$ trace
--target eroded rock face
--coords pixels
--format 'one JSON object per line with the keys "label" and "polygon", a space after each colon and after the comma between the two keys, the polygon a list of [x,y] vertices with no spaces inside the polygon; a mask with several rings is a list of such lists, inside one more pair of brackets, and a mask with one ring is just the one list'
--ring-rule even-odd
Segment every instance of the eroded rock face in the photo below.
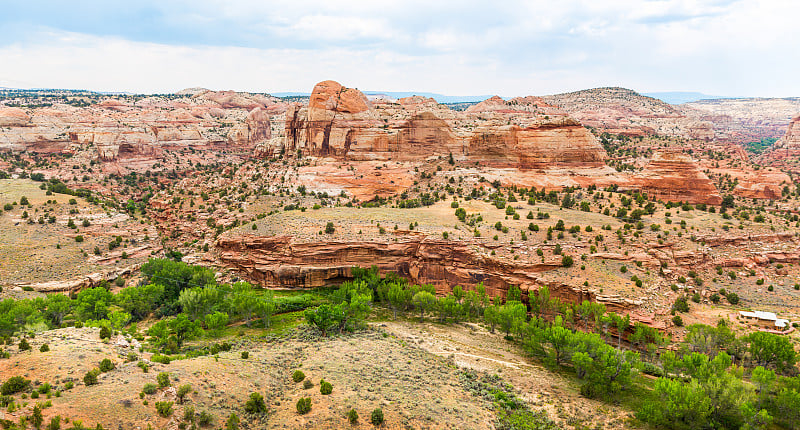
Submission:
{"label": "eroded rock face", "polygon": [[282,114],[287,104],[275,98],[258,94],[207,91],[200,88],[186,91],[184,97],[162,97],[154,96],[136,100],[128,98],[117,99],[109,98],[95,104],[80,108],[64,104],[55,104],[51,107],[23,110],[16,108],[0,108],[0,150],[43,153],[70,153],[87,152],[88,156],[104,162],[114,162],[116,166],[143,170],[162,160],[165,154],[172,151],[206,151],[205,158],[214,158],[217,154],[207,152],[232,149],[252,157],[256,146],[269,141],[273,134],[271,117]]}
{"label": "eroded rock face", "polygon": [[766,152],[760,157],[760,161],[775,165],[779,165],[796,158],[800,155],[800,114],[796,114],[792,119],[786,129],[784,136],[776,142],[772,148]]}
{"label": "eroded rock face", "polygon": [[562,109],[585,125],[614,134],[633,136],[641,136],[653,134],[679,136],[692,139],[711,140],[714,136],[713,125],[709,122],[687,116],[676,107],[654,98],[644,96],[625,88],[612,87],[591,89],[542,97],[542,100]]}
{"label": "eroded rock face", "polygon": [[669,201],[680,201],[718,205],[723,201],[716,187],[689,155],[677,152],[661,152],[655,154],[652,159],[645,167],[641,173],[634,176],[632,184],[641,188],[654,198]]}
{"label": "eroded rock face", "polygon": [[[396,242],[300,242],[291,236],[261,236],[245,235],[236,237],[224,236],[217,240],[217,247],[220,251],[219,259],[221,263],[259,284],[270,287],[311,288],[339,283],[351,277],[351,267],[376,265],[382,273],[394,272],[416,284],[433,284],[439,294],[448,294],[454,285],[473,286],[482,282],[490,295],[504,297],[511,285],[519,286],[523,291],[535,291],[547,284],[555,297],[568,301],[596,300],[595,292],[559,283],[546,283],[538,279],[537,273],[561,267],[559,263],[528,264],[496,259],[479,253],[480,243],[445,241],[420,235],[400,236]],[[609,297],[604,302],[613,309],[624,309],[634,307],[635,303]]]}
{"label": "eroded rock face", "polygon": [[228,142],[233,145],[244,145],[253,146],[268,141],[271,137],[271,124],[269,115],[265,109],[259,107],[250,111],[244,122],[236,125],[228,134]]}
{"label": "eroded rock face", "polygon": [[358,90],[344,87],[332,80],[316,84],[307,109],[297,105],[289,108],[286,115],[286,149],[317,156],[329,156],[352,160],[423,160],[432,156],[452,156],[461,160],[473,161],[498,167],[531,168],[553,163],[600,163],[606,158],[605,151],[597,141],[580,123],[536,98],[518,98],[507,102],[496,96],[472,107],[465,113],[455,112],[428,99],[417,97],[405,98],[396,103],[379,101],[374,105]]}
{"label": "eroded rock face", "polygon": [[11,107],[7,107],[5,108],[0,108],[0,127],[22,127],[28,125],[30,121],[30,117],[22,109]]}

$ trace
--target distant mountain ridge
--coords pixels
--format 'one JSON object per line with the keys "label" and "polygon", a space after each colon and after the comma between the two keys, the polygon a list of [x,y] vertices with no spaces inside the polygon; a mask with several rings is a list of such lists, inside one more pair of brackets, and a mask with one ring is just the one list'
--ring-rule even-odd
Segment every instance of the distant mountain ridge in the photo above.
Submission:
{"label": "distant mountain ridge", "polygon": [[736,98],[737,97],[720,96],[710,95],[698,92],[686,92],[676,91],[674,92],[658,92],[640,93],[643,95],[655,98],[674,105],[699,101],[700,100]]}
{"label": "distant mountain ridge", "polygon": [[[383,95],[395,99],[413,96],[421,96],[431,98],[442,104],[457,103],[478,103],[491,97],[494,95],[478,95],[452,96],[435,93],[406,91],[401,92],[381,91],[362,91],[366,96],[378,96]],[[276,97],[307,97],[311,94],[307,92],[275,92],[270,94]]]}

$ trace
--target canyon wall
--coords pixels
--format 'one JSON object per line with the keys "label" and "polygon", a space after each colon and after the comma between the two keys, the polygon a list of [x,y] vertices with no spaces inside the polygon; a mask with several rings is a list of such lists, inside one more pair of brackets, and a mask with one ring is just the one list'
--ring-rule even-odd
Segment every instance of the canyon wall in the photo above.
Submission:
{"label": "canyon wall", "polygon": [[410,98],[387,102],[383,100],[371,102],[358,90],[344,87],[334,81],[325,81],[316,85],[310,98],[308,107],[293,106],[286,112],[286,149],[316,156],[328,156],[351,160],[395,160],[420,161],[432,156],[452,156],[457,159],[496,167],[531,168],[557,163],[603,163],[605,152],[593,135],[576,121],[562,113],[553,118],[530,108],[533,102],[518,98],[509,103],[497,98],[472,107],[466,112],[455,112],[428,99]]}
{"label": "canyon wall", "polygon": [[362,242],[339,242],[335,241],[307,242],[298,241],[294,236],[260,236],[250,235],[236,236],[224,235],[216,243],[220,264],[265,287],[311,288],[337,284],[351,277],[351,268],[355,266],[366,267],[376,265],[383,274],[391,272],[406,278],[411,284],[430,284],[435,286],[438,294],[448,294],[456,284],[469,288],[482,282],[490,296],[505,297],[510,286],[518,286],[525,292],[536,291],[546,284],[551,290],[552,296],[567,301],[581,303],[584,299],[603,302],[612,310],[632,309],[637,303],[612,297],[599,296],[592,290],[559,283],[547,283],[540,281],[536,274],[561,267],[560,263],[527,264],[495,258],[480,250],[482,243],[446,241],[421,235],[403,235],[395,242],[370,241]]}

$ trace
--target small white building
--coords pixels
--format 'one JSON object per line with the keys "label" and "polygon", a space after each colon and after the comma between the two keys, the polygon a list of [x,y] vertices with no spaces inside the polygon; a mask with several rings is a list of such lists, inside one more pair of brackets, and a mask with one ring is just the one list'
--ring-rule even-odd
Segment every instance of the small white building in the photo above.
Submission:
{"label": "small white building", "polygon": [[744,320],[751,324],[764,328],[773,330],[784,331],[790,329],[790,324],[788,320],[780,318],[778,318],[776,314],[771,312],[755,311],[739,311],[739,318]]}

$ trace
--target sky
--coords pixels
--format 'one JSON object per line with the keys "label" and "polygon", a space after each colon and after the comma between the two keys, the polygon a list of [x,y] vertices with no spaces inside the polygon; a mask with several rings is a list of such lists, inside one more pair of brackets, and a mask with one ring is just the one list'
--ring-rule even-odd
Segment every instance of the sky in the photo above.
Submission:
{"label": "sky", "polygon": [[63,88],[146,93],[167,93],[190,87],[259,92],[310,91],[317,82],[329,79],[364,90],[436,92],[451,95],[499,94],[505,96],[540,95],[606,86],[621,86],[642,92],[696,91],[711,95],[781,97],[800,96],[799,2],[795,0],[481,0],[326,0],[322,1],[216,0],[88,0],[84,1],[0,0],[0,87],[29,88]]}

